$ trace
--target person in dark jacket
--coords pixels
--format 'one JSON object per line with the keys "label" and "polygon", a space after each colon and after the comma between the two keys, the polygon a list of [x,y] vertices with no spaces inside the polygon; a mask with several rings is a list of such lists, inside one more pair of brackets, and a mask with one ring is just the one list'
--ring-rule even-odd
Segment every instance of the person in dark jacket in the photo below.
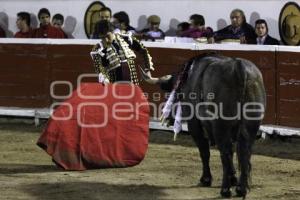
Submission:
{"label": "person in dark jacket", "polygon": [[269,37],[268,31],[268,27],[267,22],[263,19],[258,19],[255,23],[255,31],[257,36],[256,40],[256,44],[261,45],[278,45],[280,44],[278,40],[270,36]]}
{"label": "person in dark jacket", "polygon": [[218,31],[214,32],[214,41],[219,42],[223,40],[228,39],[239,40],[241,44],[255,44],[256,42],[256,36],[254,28],[249,24],[246,21],[246,19],[243,11],[239,9],[235,9],[231,12],[230,16],[231,20],[231,25],[228,26]]}
{"label": "person in dark jacket", "polygon": [[135,27],[134,29],[131,25],[130,27],[130,21],[129,17],[127,13],[123,11],[122,11],[115,13],[113,16],[113,22],[112,22],[115,27],[115,32],[126,33],[131,32],[133,34],[137,33],[136,32]]}
{"label": "person in dark jacket", "polygon": [[177,25],[176,35],[177,37],[181,37],[183,32],[189,29],[190,25],[188,22],[182,22]]}
{"label": "person in dark jacket", "polygon": [[[99,39],[99,35],[96,34],[99,24],[100,21],[105,20],[109,21],[110,23],[112,16],[112,12],[110,8],[108,7],[102,7],[99,11],[99,18],[100,20],[95,24],[93,32],[91,36],[92,39]],[[98,31],[99,33],[99,30]]]}
{"label": "person in dark jacket", "polygon": [[6,36],[5,30],[3,29],[2,28],[0,24],[0,38],[5,38]]}

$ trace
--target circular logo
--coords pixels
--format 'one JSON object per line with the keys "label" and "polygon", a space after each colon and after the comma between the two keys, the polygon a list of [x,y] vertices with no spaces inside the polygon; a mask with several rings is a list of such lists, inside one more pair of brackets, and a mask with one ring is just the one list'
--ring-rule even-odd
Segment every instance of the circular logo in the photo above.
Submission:
{"label": "circular logo", "polygon": [[285,4],[280,13],[279,20],[278,19],[279,25],[279,30],[280,36],[284,44],[289,45],[300,45],[300,8],[298,4],[294,2],[289,2]]}
{"label": "circular logo", "polygon": [[91,38],[94,30],[95,24],[100,20],[99,17],[99,11],[102,7],[106,7],[105,6],[102,2],[98,1],[95,1],[90,4],[85,13],[84,20],[84,25],[85,31],[87,38]]}

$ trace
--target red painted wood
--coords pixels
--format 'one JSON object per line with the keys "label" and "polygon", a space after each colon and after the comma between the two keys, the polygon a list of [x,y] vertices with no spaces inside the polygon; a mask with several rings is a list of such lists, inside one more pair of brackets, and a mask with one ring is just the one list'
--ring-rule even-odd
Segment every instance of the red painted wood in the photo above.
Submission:
{"label": "red painted wood", "polygon": [[[54,100],[50,95],[50,86],[53,81],[69,81],[76,89],[77,78],[80,74],[87,73],[94,73],[93,64],[89,54],[93,45],[56,45],[34,44],[2,44],[0,46],[0,106],[29,107],[38,108],[45,107],[49,107]],[[267,109],[264,123],[267,123],[300,127],[300,57],[298,52],[242,51],[235,51],[215,50],[223,55],[246,58],[250,60],[258,66],[262,73],[267,93]],[[196,51],[181,49],[153,48],[149,48],[153,61],[155,69],[152,76],[159,76],[176,72],[181,68],[183,63],[192,57],[208,51]],[[158,87],[147,84],[142,81],[141,86],[148,95],[150,102],[156,106],[165,101],[164,93]],[[69,91],[68,85],[58,85],[55,89],[55,94],[60,95],[66,95]],[[96,81],[96,78],[85,78],[84,82]],[[142,65],[142,60],[138,57],[137,64]]]}

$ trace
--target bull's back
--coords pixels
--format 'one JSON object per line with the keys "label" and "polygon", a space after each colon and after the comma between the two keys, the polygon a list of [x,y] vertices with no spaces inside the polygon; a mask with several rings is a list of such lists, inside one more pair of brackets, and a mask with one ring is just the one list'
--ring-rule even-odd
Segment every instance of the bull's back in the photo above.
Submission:
{"label": "bull's back", "polygon": [[[203,99],[203,102],[209,102],[210,106],[206,107],[212,112],[217,114],[224,119],[232,119],[234,118],[241,119],[245,108],[249,110],[253,110],[259,107],[265,107],[265,92],[261,73],[253,63],[244,59],[236,59],[225,57],[209,63],[202,76],[199,84],[200,86]],[[251,116],[256,116],[260,115],[260,112],[249,112]],[[212,103],[215,106],[211,106]],[[257,105],[253,104],[257,103]]]}

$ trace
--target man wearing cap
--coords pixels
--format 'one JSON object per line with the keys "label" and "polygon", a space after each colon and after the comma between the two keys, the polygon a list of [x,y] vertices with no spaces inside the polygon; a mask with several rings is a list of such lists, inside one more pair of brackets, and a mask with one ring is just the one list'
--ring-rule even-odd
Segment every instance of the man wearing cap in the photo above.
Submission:
{"label": "man wearing cap", "polygon": [[156,39],[163,39],[165,37],[165,33],[160,29],[159,30],[160,21],[161,21],[159,16],[155,15],[152,15],[147,18],[149,28],[144,29],[141,31],[142,35],[143,38],[147,39],[151,39],[155,40]]}
{"label": "man wearing cap", "polygon": [[38,18],[40,22],[40,27],[35,30],[35,38],[65,38],[65,37],[64,33],[60,30],[52,26],[50,22],[50,13],[48,9],[44,8],[41,8],[38,14]]}

